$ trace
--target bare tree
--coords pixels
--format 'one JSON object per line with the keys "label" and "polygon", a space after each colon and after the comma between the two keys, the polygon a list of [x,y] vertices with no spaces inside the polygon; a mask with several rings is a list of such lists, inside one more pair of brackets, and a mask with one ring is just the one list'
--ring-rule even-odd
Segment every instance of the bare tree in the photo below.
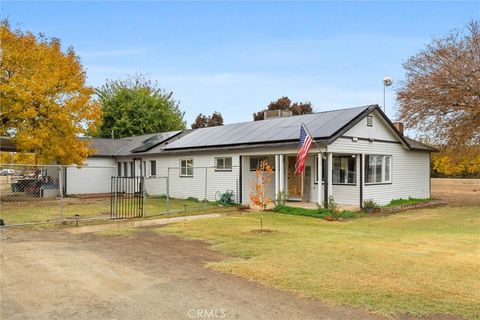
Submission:
{"label": "bare tree", "polygon": [[455,30],[445,37],[435,39],[424,49],[403,64],[406,71],[406,81],[397,93],[400,106],[399,117],[409,127],[424,132],[429,141],[445,149],[462,151],[476,149],[480,143],[480,34],[478,21],[472,21],[462,30]]}
{"label": "bare tree", "polygon": [[313,112],[312,106],[310,102],[296,102],[292,104],[292,100],[285,96],[275,101],[270,102],[266,109],[255,112],[253,116],[254,121],[263,120],[264,118],[264,112],[268,110],[291,110],[293,115],[310,114]]}
{"label": "bare tree", "polygon": [[224,124],[223,116],[222,116],[220,112],[215,111],[211,116],[207,116],[200,113],[196,118],[195,122],[191,125],[192,129],[202,128],[207,127],[220,126]]}

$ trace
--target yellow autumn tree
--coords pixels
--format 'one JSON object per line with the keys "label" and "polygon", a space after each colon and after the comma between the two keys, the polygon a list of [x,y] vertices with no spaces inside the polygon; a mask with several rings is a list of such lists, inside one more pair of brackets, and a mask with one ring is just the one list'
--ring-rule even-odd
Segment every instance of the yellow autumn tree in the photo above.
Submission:
{"label": "yellow autumn tree", "polygon": [[0,164],[33,164],[35,161],[35,154],[29,153],[24,153],[4,152],[0,152]]}
{"label": "yellow autumn tree", "polygon": [[250,195],[250,199],[255,206],[260,206],[261,210],[264,211],[267,205],[272,202],[272,199],[268,197],[270,178],[271,174],[273,173],[273,169],[267,160],[262,160],[259,164],[259,166],[256,171],[257,180],[253,187],[253,191]]}
{"label": "yellow autumn tree", "polygon": [[0,135],[12,137],[19,151],[26,152],[34,152],[37,163],[81,164],[92,151],[86,141],[82,141],[79,136],[93,132],[98,125],[101,118],[100,106],[91,99],[95,90],[85,84],[85,72],[78,57],[72,48],[62,51],[60,40],[17,30],[12,30],[6,20],[0,23],[1,56],[0,61]]}
{"label": "yellow autumn tree", "polygon": [[463,151],[444,149],[437,153],[432,153],[432,167],[434,175],[447,176],[461,176],[465,177],[472,176],[480,176],[480,147],[472,146],[467,151]]}

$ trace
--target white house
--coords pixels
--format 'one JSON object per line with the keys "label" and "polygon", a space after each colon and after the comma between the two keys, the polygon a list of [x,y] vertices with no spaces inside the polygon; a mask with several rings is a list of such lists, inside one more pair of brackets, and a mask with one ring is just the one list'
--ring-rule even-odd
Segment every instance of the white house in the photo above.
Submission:
{"label": "white house", "polygon": [[[403,126],[398,123],[394,125],[377,105],[361,107],[323,112],[298,116],[282,116],[264,120],[190,130],[153,134],[121,139],[92,139],[92,146],[98,152],[87,160],[87,165],[93,167],[98,166],[100,174],[92,173],[91,187],[95,185],[98,192],[108,192],[110,187],[108,176],[145,176],[145,191],[152,195],[166,194],[168,189],[170,196],[180,198],[195,197],[201,199],[215,200],[218,194],[231,189],[240,203],[247,204],[256,179],[255,170],[262,159],[267,159],[274,168],[269,197],[273,199],[282,192],[289,201],[320,203],[332,196],[339,205],[361,206],[363,200],[371,199],[383,205],[393,199],[410,197],[423,198],[430,197],[430,153],[435,149],[403,135]],[[301,176],[294,176],[294,167],[299,140],[299,133],[302,123],[306,126],[316,141],[309,152],[304,172]],[[82,193],[82,184],[76,180],[78,174],[73,167],[67,175],[67,193]]]}

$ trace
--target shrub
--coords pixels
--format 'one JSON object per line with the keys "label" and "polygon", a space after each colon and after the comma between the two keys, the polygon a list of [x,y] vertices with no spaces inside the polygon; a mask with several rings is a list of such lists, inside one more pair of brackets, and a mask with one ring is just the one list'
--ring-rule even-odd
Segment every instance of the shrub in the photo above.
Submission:
{"label": "shrub", "polygon": [[233,196],[233,192],[229,192],[227,191],[221,195],[220,200],[218,201],[220,205],[226,206],[229,205],[233,205],[234,203]]}
{"label": "shrub", "polygon": [[194,197],[189,197],[185,200],[189,201],[194,202],[200,202],[198,198]]}
{"label": "shrub", "polygon": [[363,209],[368,213],[372,213],[374,210],[379,208],[379,206],[374,200],[370,199],[363,201]]}
{"label": "shrub", "polygon": [[338,206],[333,197],[333,196],[330,195],[328,199],[328,201],[325,201],[323,206],[325,210],[327,210],[333,212],[337,212],[338,210]]}
{"label": "shrub", "polygon": [[329,220],[337,220],[341,218],[351,218],[356,217],[354,213],[350,211],[333,212],[320,207],[317,209],[310,209],[294,207],[291,207],[283,205],[277,205],[272,211],[285,214],[304,216],[318,218]]}

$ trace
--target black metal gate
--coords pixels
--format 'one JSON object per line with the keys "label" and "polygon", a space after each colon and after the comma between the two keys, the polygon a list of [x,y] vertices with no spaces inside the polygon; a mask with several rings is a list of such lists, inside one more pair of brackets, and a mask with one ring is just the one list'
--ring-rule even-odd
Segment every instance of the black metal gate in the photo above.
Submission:
{"label": "black metal gate", "polygon": [[111,178],[111,198],[110,215],[112,219],[134,218],[139,217],[143,217],[144,213],[144,177],[139,176],[131,177],[119,177],[115,176]]}

